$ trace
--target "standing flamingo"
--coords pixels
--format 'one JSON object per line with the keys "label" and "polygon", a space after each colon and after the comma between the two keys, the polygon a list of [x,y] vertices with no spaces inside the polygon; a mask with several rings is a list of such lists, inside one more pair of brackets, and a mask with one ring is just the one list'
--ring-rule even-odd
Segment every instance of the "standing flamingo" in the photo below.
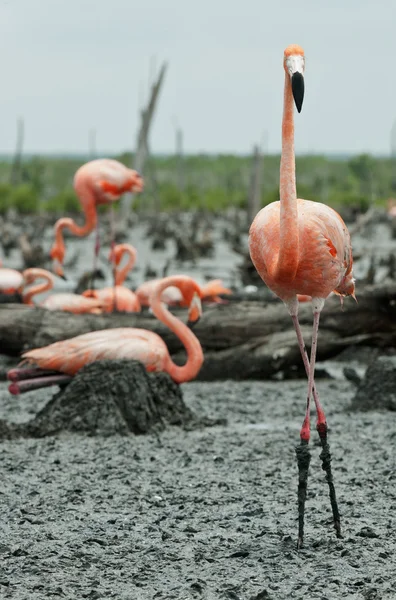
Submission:
{"label": "standing flamingo", "polygon": [[9,387],[9,391],[15,394],[66,381],[65,375],[72,377],[85,365],[103,359],[131,359],[141,361],[149,372],[166,371],[176,383],[180,383],[192,380],[200,370],[204,358],[200,343],[190,328],[169,312],[161,301],[161,293],[169,286],[176,286],[181,290],[186,301],[189,305],[188,326],[196,323],[201,315],[201,304],[198,284],[188,276],[171,276],[160,281],[153,291],[151,298],[151,307],[154,315],[174,332],[184,345],[187,353],[187,363],[180,367],[172,361],[165,343],[161,337],[155,333],[147,330],[135,328],[117,328],[90,332],[70,339],[57,342],[45,347],[28,351],[22,355],[23,361],[36,366],[28,368],[19,367],[8,372],[8,379],[13,382]]}
{"label": "standing flamingo", "polygon": [[[275,202],[265,207],[256,216],[249,231],[249,248],[252,261],[260,276],[267,285],[285,304],[292,318],[308,380],[308,388],[305,418],[300,432],[301,444],[296,449],[299,472],[298,498],[299,520],[298,548],[303,544],[305,505],[310,454],[308,445],[310,437],[310,401],[313,394],[317,415],[317,427],[322,447],[321,459],[329,487],[331,504],[337,537],[341,537],[340,518],[332,475],[330,450],[327,440],[328,427],[315,385],[314,376],[319,320],[326,299],[332,291],[341,296],[354,296],[355,289],[352,268],[353,263],[350,236],[346,226],[337,212],[323,204],[297,198],[296,190],[294,144],[294,114],[293,98],[299,113],[301,111],[304,94],[305,57],[302,48],[294,44],[286,48],[284,55],[285,80],[282,131],[282,150],[280,170],[280,202]],[[298,294],[312,297],[313,319],[313,330],[310,361],[308,359],[298,318]]]}
{"label": "standing flamingo", "polygon": [[[134,266],[136,261],[136,250],[131,244],[118,244],[110,252],[110,259],[115,265],[114,280],[116,284],[112,287],[108,287],[97,290],[85,290],[82,295],[88,297],[100,299],[104,304],[104,312],[111,312],[115,311],[128,312],[140,312],[141,308],[139,300],[136,294],[123,285],[127,275]],[[128,255],[128,260],[124,267],[119,266],[124,255]]]}
{"label": "standing flamingo", "polygon": [[106,204],[111,204],[119,199],[124,192],[141,192],[143,188],[143,179],[136,171],[132,170],[115,160],[109,159],[96,159],[85,164],[78,169],[74,178],[74,187],[85,215],[85,222],[84,226],[79,226],[70,218],[60,218],[55,225],[55,241],[50,252],[50,256],[53,260],[53,270],[59,276],[63,277],[63,265],[65,254],[65,246],[62,231],[66,228],[79,237],[87,236],[96,227],[96,237],[93,272],[95,272],[100,246],[97,212],[97,205]]}
{"label": "standing flamingo", "polygon": [[[210,301],[218,303],[222,303],[223,301],[218,294],[230,294],[232,293],[230,289],[224,287],[220,279],[215,280],[211,280],[205,284],[199,287],[199,294],[202,301]],[[177,287],[167,287],[162,294],[162,301],[169,306],[175,306],[186,307],[187,305],[181,292]],[[149,306],[150,302],[150,295],[155,287],[161,279],[153,279],[145,282],[137,288],[136,293],[141,306]]]}
{"label": "standing flamingo", "polygon": [[[72,293],[57,293],[49,296],[39,305],[49,310],[57,310],[75,313],[102,313],[103,303],[100,299],[90,298],[85,298],[84,296]],[[25,269],[23,273],[22,297],[23,303],[28,304],[33,306],[33,296],[51,290],[54,285],[54,281],[52,273],[44,269],[36,268]],[[34,283],[37,279],[44,279],[44,282],[28,289],[25,288]]]}

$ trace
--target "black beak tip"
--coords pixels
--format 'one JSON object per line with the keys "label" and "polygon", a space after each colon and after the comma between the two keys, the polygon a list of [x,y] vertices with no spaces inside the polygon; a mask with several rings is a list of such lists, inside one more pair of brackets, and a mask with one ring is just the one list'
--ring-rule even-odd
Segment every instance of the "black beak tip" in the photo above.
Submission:
{"label": "black beak tip", "polygon": [[293,74],[291,79],[292,91],[295,103],[298,113],[302,112],[301,111],[304,97],[304,88],[305,90],[304,82],[304,78],[302,74],[298,72]]}
{"label": "black beak tip", "polygon": [[63,274],[58,276],[65,281],[67,281],[67,277]]}
{"label": "black beak tip", "polygon": [[197,324],[200,319],[199,318],[195,320],[188,320],[186,324],[190,329],[193,329],[196,324]]}

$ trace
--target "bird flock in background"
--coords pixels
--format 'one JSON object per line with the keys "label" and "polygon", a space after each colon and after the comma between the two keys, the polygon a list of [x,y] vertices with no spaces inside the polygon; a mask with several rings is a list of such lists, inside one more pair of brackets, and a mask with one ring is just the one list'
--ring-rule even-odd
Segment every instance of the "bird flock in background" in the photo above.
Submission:
{"label": "bird flock in background", "polygon": [[[292,319],[308,381],[305,416],[300,433],[300,443],[296,449],[299,474],[298,495],[298,548],[303,544],[305,506],[310,455],[309,447],[311,400],[313,396],[317,417],[316,426],[322,448],[321,458],[328,485],[336,535],[341,536],[340,518],[332,474],[327,422],[315,383],[315,365],[320,315],[327,297],[332,293],[355,297],[350,236],[346,226],[338,213],[324,204],[297,198],[296,187],[294,143],[294,107],[301,113],[304,96],[305,54],[300,46],[290,45],[284,52],[283,65],[285,74],[280,175],[280,200],[261,209],[250,226],[249,249],[252,262],[263,281],[284,303]],[[201,300],[221,302],[220,295],[230,293],[218,279],[201,286],[190,277],[178,275],[145,282],[134,292],[123,285],[137,258],[135,249],[129,244],[115,245],[113,234],[109,259],[113,267],[115,286],[102,289],[90,289],[81,294],[53,294],[41,303],[42,308],[75,312],[98,313],[117,311],[138,312],[144,307],[150,306],[152,313],[179,337],[187,353],[186,365],[178,366],[172,361],[164,341],[154,332],[136,328],[118,328],[96,331],[25,352],[22,364],[8,373],[11,393],[18,393],[69,380],[85,365],[101,359],[129,358],[141,361],[148,371],[166,371],[175,382],[183,383],[196,377],[202,365],[204,357],[200,342],[191,329],[202,314]],[[63,278],[65,247],[62,232],[66,228],[76,236],[85,236],[95,230],[94,272],[100,247],[97,206],[101,204],[113,204],[124,192],[142,192],[143,180],[139,174],[114,160],[98,159],[83,165],[75,174],[74,185],[85,216],[85,225],[79,226],[71,218],[61,218],[55,225],[55,240],[50,253],[55,274]],[[53,288],[53,274],[41,269],[28,269],[22,273],[3,267],[0,271],[0,290],[4,293],[20,292],[24,303],[33,304],[33,295]],[[306,350],[298,318],[299,301],[311,301],[313,313],[313,329],[309,358]],[[188,306],[188,321],[187,325],[169,311],[169,306]],[[45,282],[29,288],[38,278]],[[121,268],[123,256],[127,256],[127,263]]]}

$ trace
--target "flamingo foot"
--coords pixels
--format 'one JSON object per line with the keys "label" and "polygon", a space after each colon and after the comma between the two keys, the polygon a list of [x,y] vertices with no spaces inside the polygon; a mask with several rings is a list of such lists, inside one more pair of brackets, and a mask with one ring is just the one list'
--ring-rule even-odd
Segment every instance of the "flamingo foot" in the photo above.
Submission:
{"label": "flamingo foot", "polygon": [[297,459],[299,476],[298,491],[298,534],[297,549],[301,548],[303,544],[304,532],[304,524],[305,506],[307,491],[308,474],[311,457],[308,442],[307,440],[301,439],[300,445],[295,448]]}
{"label": "flamingo foot", "polygon": [[329,488],[330,501],[333,515],[334,526],[337,538],[342,538],[341,530],[340,517],[333,478],[331,467],[331,457],[330,448],[327,439],[328,428],[326,422],[318,422],[317,426],[317,430],[319,434],[322,450],[320,458],[322,462],[322,468],[326,473],[326,478]]}

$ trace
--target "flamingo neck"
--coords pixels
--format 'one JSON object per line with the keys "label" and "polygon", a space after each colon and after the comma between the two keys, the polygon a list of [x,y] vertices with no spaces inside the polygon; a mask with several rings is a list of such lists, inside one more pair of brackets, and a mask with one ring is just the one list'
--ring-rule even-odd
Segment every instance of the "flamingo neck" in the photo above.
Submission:
{"label": "flamingo neck", "polygon": [[79,237],[87,236],[95,227],[97,223],[97,217],[96,204],[94,192],[90,189],[86,183],[78,183],[75,187],[77,195],[78,195],[85,218],[85,225],[79,226],[72,218],[62,218],[57,221],[55,225],[55,241],[50,254],[53,259],[58,259],[62,265],[64,259],[65,247],[63,236],[63,229],[67,229],[73,234]]}
{"label": "flamingo neck", "polygon": [[135,248],[129,245],[124,245],[122,251],[120,262],[125,254],[128,255],[128,260],[124,267],[120,268],[116,267],[115,278],[115,284],[121,286],[124,282],[130,270],[132,270],[136,262],[136,256],[137,254]]}
{"label": "flamingo neck", "polygon": [[294,106],[290,76],[285,72],[284,105],[282,127],[282,151],[280,169],[280,245],[278,258],[277,271],[277,275],[293,279],[295,277],[298,265],[299,248],[298,219],[295,167],[294,140]]}
{"label": "flamingo neck", "polygon": [[50,273],[42,269],[34,269],[34,278],[36,279],[40,278],[45,280],[44,282],[31,287],[28,291],[23,290],[22,295],[23,303],[33,305],[33,296],[48,291],[52,289],[54,284],[52,276]]}
{"label": "flamingo neck", "polygon": [[161,301],[161,293],[168,287],[172,285],[177,285],[177,278],[170,277],[161,281],[157,286],[150,302],[153,314],[173,332],[177,336],[184,346],[187,354],[187,361],[184,366],[179,366],[174,363],[169,355],[166,369],[173,380],[177,383],[181,383],[193,379],[199,371],[202,365],[204,358],[201,344],[194,334],[185,324],[172,314],[169,311]]}

